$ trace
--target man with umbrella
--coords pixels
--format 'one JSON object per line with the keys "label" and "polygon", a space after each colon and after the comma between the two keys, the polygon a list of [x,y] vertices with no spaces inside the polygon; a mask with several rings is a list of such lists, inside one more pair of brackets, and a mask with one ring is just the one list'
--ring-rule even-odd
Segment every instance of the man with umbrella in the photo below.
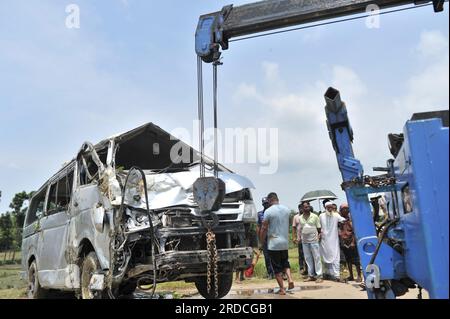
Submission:
{"label": "man with umbrella", "polygon": [[301,209],[302,213],[300,216],[298,226],[300,231],[301,241],[302,249],[305,257],[308,271],[308,279],[305,281],[316,281],[316,283],[322,283],[322,268],[319,243],[320,239],[321,227],[320,220],[318,216],[312,213],[312,208],[308,202],[301,202]]}
{"label": "man with umbrella", "polygon": [[325,202],[329,200],[333,200],[337,199],[337,196],[332,192],[328,190],[316,190],[314,191],[310,191],[304,194],[300,202],[308,202],[310,203],[314,201],[318,201],[319,206],[318,215],[320,215],[321,211],[320,201],[324,201],[321,203],[325,204]]}

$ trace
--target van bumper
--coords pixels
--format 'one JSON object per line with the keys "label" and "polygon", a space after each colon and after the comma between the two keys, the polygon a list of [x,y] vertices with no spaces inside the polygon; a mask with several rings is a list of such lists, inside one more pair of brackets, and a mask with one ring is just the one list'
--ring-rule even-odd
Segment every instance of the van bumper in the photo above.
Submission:
{"label": "van bumper", "polygon": [[[208,256],[206,250],[195,250],[191,251],[170,251],[158,255],[156,261],[158,277],[160,281],[172,281],[198,277],[206,275],[207,271]],[[239,248],[233,248],[217,249],[217,262],[219,274],[230,273],[239,270],[245,270],[252,264],[253,256],[253,249],[250,247],[243,247]],[[153,269],[153,265],[138,265],[128,271],[128,278],[137,277]]]}

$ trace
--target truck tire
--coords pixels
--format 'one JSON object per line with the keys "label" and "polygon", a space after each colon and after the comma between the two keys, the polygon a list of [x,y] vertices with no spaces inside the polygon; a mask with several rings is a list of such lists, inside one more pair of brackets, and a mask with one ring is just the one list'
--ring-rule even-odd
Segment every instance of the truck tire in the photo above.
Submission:
{"label": "truck tire", "polygon": [[46,298],[47,296],[47,290],[43,289],[40,284],[39,282],[38,275],[38,271],[37,264],[35,260],[33,260],[28,269],[28,283],[27,287],[28,297],[30,299],[39,299]]}
{"label": "truck tire", "polygon": [[81,299],[102,299],[106,297],[106,293],[103,291],[92,291],[89,287],[90,282],[92,275],[96,272],[101,270],[99,262],[95,252],[92,251],[84,257],[82,264],[81,271],[81,278],[80,282],[81,286]]}
{"label": "truck tire", "polygon": [[[219,275],[218,282],[218,294],[217,299],[220,299],[226,296],[229,292],[232,286],[233,280],[233,273]],[[208,293],[207,288],[207,282],[206,277],[199,277],[195,282],[196,287],[200,295],[206,299],[216,299],[214,296],[214,283],[211,284],[211,293]]]}

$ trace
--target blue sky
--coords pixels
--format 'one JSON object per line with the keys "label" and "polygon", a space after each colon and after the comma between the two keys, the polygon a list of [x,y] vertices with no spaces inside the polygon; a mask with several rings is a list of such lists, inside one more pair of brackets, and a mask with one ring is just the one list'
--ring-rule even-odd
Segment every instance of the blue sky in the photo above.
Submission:
{"label": "blue sky", "polygon": [[[197,106],[196,75],[196,57],[194,51],[194,34],[199,15],[217,10],[230,2],[205,0],[185,1],[106,0],[88,1],[49,1],[1,0],[0,6],[0,189],[3,193],[0,205],[0,212],[6,211],[14,192],[35,190],[63,164],[74,156],[85,140],[96,142],[106,137],[150,121],[169,131],[179,127],[191,129]],[[370,174],[372,166],[382,166],[388,158],[387,133],[400,131],[413,112],[448,108],[448,7],[446,3],[446,13],[434,14],[431,7],[382,16],[380,29],[368,29],[361,20],[234,43],[223,55],[225,64],[219,70],[220,127],[275,127],[279,129],[279,169],[277,174],[270,176],[258,174],[258,165],[250,164],[229,165],[232,169],[251,178],[257,187],[254,193],[256,200],[270,191],[277,191],[283,202],[294,208],[304,192],[318,188],[329,188],[343,195],[339,190],[340,178],[332,148],[326,132],[323,94],[329,85],[337,86],[347,104],[352,125],[355,132],[354,150]],[[79,5],[81,14],[80,29],[65,28],[66,6],[72,3]],[[209,90],[210,66],[205,66],[206,86]],[[212,119],[208,102],[207,119]],[[237,1],[235,5],[250,1]]]}

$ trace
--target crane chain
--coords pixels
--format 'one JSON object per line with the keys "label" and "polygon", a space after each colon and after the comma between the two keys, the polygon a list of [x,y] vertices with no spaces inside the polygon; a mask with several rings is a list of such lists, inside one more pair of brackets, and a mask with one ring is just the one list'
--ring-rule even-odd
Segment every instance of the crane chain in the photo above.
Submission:
{"label": "crane chain", "polygon": [[211,294],[211,281],[213,276],[214,284],[214,298],[218,298],[218,280],[217,251],[216,240],[215,235],[211,228],[209,228],[207,234],[206,232],[207,252],[207,290],[208,294]]}
{"label": "crane chain", "polygon": [[367,176],[353,178],[352,180],[343,182],[340,187],[344,190],[351,187],[356,187],[369,186],[374,188],[378,188],[385,187],[390,185],[394,185],[396,182],[396,178],[393,176],[386,174],[385,175],[373,176]]}

